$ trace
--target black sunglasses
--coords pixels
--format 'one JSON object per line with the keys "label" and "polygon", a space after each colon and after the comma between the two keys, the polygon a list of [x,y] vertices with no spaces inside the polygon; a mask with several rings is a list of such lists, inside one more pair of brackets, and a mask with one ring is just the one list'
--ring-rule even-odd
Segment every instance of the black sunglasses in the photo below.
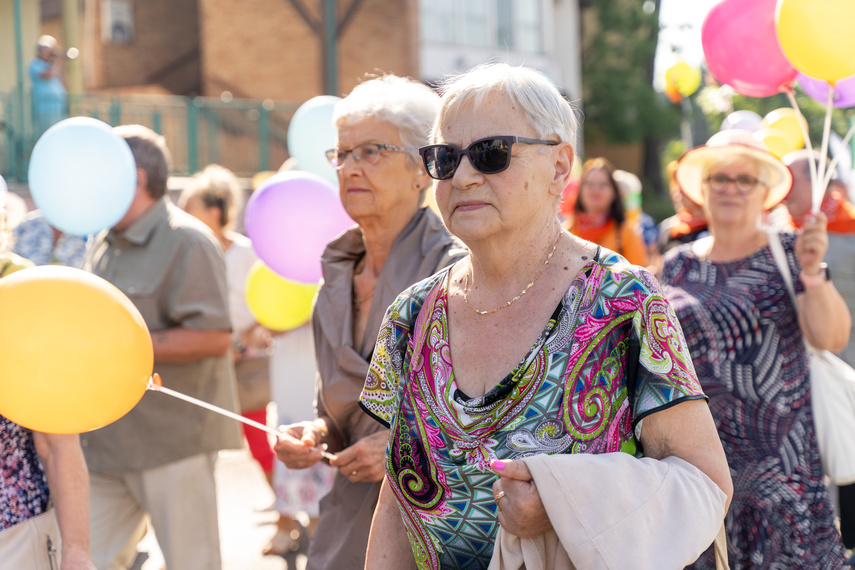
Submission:
{"label": "black sunglasses", "polygon": [[484,174],[493,174],[501,172],[509,167],[511,155],[511,148],[514,143],[530,144],[559,145],[558,141],[535,139],[513,136],[492,136],[472,142],[466,149],[450,144],[438,144],[421,147],[419,153],[422,157],[427,172],[430,177],[439,180],[446,180],[453,177],[464,155],[468,156],[471,164],[478,171]]}

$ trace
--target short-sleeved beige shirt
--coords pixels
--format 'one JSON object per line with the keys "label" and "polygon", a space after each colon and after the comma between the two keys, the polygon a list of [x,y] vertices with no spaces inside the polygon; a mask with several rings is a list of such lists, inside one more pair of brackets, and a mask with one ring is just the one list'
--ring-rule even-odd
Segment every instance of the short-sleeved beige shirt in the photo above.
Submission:
{"label": "short-sleeved beige shirt", "polygon": [[[207,227],[163,198],[157,202],[124,233],[104,232],[93,243],[84,268],[112,283],[128,296],[139,310],[152,334],[175,327],[199,330],[230,330],[228,292],[223,254],[216,239]],[[121,419],[101,429],[81,435],[81,442],[90,470],[98,472],[130,472],[153,468],[198,454],[241,445],[239,426],[235,421],[164,394],[147,392],[137,406]],[[204,359],[186,364],[154,363],[154,369],[162,378],[164,386],[232,411],[236,409],[235,386],[232,367],[228,356]]]}

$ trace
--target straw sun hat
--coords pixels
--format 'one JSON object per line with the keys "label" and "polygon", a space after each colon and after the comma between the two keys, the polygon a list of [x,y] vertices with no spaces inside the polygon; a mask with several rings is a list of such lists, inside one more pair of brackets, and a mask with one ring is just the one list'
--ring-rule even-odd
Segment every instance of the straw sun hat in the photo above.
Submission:
{"label": "straw sun hat", "polygon": [[706,144],[687,151],[679,160],[676,175],[677,180],[685,196],[701,206],[704,201],[702,191],[703,178],[709,165],[738,157],[748,157],[765,167],[761,177],[770,189],[763,207],[767,211],[781,203],[791,190],[793,183],[792,173],[780,160],[770,153],[762,142],[754,138],[749,131],[733,129],[719,132],[711,137]]}

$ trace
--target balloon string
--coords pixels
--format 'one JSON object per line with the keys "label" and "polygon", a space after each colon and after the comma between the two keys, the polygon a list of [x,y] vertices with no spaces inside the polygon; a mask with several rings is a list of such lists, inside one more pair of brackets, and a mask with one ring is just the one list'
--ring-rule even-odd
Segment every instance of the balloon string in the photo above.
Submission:
{"label": "balloon string", "polygon": [[[793,89],[791,88],[785,91],[797,117],[797,121],[807,148],[812,158],[814,153],[812,143],[808,133],[806,121],[796,101]],[[808,163],[812,189],[816,187],[818,177],[816,161],[811,159]]]}
{"label": "balloon string", "polygon": [[[163,393],[222,415],[256,428],[278,437],[282,434],[275,429],[260,423],[206,402],[165,387],[157,383],[150,380],[146,389]],[[321,449],[322,456],[328,459],[335,459],[335,455]]]}
{"label": "balloon string", "polygon": [[[818,182],[824,180],[826,175],[827,154],[830,136],[830,132],[833,102],[833,88],[830,86],[828,93],[825,119],[823,129],[820,160],[818,171]],[[825,186],[820,186],[816,183],[813,187],[811,214],[817,214],[825,192]]]}
{"label": "balloon string", "polygon": [[[824,181],[823,188],[827,188],[836,169],[842,153],[838,152],[836,156],[834,156],[827,169],[827,172]],[[849,128],[849,129],[846,135],[842,140],[841,147],[846,148],[855,131],[855,123]]]}

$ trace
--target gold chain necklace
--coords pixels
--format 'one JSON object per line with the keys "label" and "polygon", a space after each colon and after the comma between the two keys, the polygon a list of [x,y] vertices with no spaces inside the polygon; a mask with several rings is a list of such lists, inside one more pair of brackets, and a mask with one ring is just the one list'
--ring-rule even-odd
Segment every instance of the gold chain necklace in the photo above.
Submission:
{"label": "gold chain necklace", "polygon": [[555,252],[559,241],[563,234],[560,230],[558,236],[554,243],[552,248],[545,261],[538,271],[533,280],[517,295],[512,299],[503,305],[491,310],[485,311],[480,310],[471,305],[468,299],[470,274],[472,270],[471,258],[470,260],[469,267],[465,276],[464,281],[463,294],[464,300],[469,307],[479,315],[484,315],[491,314],[508,307],[525,295],[528,291],[535,283],[548,265],[551,258]]}

